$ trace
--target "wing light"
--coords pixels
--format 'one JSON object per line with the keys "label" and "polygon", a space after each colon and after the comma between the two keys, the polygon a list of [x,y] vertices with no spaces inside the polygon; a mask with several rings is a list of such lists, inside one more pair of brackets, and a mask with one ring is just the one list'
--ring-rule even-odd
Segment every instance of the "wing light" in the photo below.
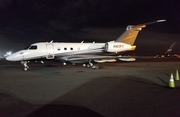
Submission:
{"label": "wing light", "polygon": [[135,50],[136,48],[136,46],[131,46],[131,50]]}

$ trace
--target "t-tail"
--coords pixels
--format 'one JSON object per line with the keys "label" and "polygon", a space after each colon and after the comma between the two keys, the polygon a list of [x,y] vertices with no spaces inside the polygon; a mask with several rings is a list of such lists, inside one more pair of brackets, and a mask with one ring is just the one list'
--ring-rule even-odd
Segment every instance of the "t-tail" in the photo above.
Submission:
{"label": "t-tail", "polygon": [[156,21],[150,22],[142,24],[136,25],[131,25],[127,26],[126,31],[114,42],[122,42],[127,44],[134,45],[134,43],[138,35],[139,31],[141,31],[143,27],[144,29],[146,26],[147,25],[157,23],[167,21],[165,20],[158,20]]}
{"label": "t-tail", "polygon": [[164,54],[170,54],[172,51],[176,43],[175,41]]}

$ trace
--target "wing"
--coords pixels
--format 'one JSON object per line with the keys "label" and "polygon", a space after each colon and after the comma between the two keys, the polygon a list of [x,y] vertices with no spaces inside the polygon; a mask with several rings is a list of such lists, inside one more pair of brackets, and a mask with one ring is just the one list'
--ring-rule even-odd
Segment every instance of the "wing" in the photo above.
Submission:
{"label": "wing", "polygon": [[66,61],[74,63],[82,63],[90,61],[94,61],[99,63],[110,62],[114,62],[118,60],[125,61],[135,61],[136,59],[130,56],[108,56],[92,55],[70,55],[72,56],[67,56],[56,58],[57,60]]}

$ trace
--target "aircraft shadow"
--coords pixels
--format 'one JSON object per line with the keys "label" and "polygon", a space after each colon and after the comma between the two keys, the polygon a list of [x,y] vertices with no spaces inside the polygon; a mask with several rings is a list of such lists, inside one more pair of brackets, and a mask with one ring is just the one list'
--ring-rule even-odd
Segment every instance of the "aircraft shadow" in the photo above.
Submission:
{"label": "aircraft shadow", "polygon": [[23,100],[16,98],[16,96],[12,96],[8,94],[2,93],[0,93],[0,113],[1,117],[103,117],[103,116],[85,107],[75,105],[67,104],[54,104],[40,105],[36,105],[28,103]]}
{"label": "aircraft shadow", "polygon": [[129,78],[131,79],[127,79],[131,81],[140,83],[145,84],[156,86],[162,87],[166,87],[164,86],[163,86],[148,80],[143,80],[139,78],[133,77]]}
{"label": "aircraft shadow", "polygon": [[78,106],[68,105],[57,105],[50,104],[46,105],[35,111],[24,117],[103,117],[103,116],[87,108]]}

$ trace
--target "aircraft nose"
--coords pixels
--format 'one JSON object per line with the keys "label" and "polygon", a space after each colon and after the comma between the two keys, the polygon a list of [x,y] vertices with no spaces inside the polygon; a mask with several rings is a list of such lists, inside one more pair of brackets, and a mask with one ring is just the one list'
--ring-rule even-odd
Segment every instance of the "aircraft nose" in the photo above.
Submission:
{"label": "aircraft nose", "polygon": [[11,55],[9,57],[8,55],[5,59],[8,61],[13,61],[13,59]]}
{"label": "aircraft nose", "polygon": [[20,58],[19,57],[16,53],[11,55],[10,55],[5,58],[7,61],[19,61]]}

